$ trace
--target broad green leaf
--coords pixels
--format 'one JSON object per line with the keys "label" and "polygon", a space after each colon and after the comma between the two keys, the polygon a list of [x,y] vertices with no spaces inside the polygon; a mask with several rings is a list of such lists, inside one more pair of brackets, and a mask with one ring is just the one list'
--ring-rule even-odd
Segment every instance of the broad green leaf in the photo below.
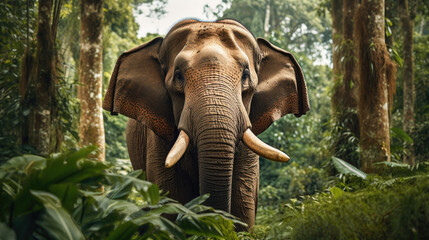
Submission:
{"label": "broad green leaf", "polygon": [[390,48],[391,54],[396,63],[402,68],[403,66],[403,59],[402,59],[400,54],[392,47]]}
{"label": "broad green leaf", "polygon": [[35,220],[39,217],[41,211],[37,211],[27,214],[21,215],[13,219],[13,227],[16,235],[16,239],[20,239],[18,240],[25,239],[32,239],[32,235],[38,228],[37,224],[36,226]]}
{"label": "broad green leaf", "polygon": [[77,206],[73,212],[73,216],[79,223],[83,232],[87,235],[96,234],[101,231],[112,230],[117,222],[127,218],[135,212],[141,210],[134,203],[123,200],[113,200],[106,197],[100,193],[79,191],[86,197],[83,197],[77,201]]}
{"label": "broad green leaf", "polygon": [[135,189],[143,196],[144,200],[148,202],[152,205],[157,204],[161,197],[160,195],[158,186],[154,184],[147,181],[142,180],[138,178],[130,176],[126,176],[117,174],[106,174],[109,178],[114,177],[121,178],[125,181],[129,180],[130,181],[134,184]]}
{"label": "broad green leaf", "polygon": [[121,219],[122,218],[124,218],[130,215],[135,212],[139,211],[140,209],[138,206],[131,202],[129,202],[125,200],[113,200],[108,198],[104,196],[97,196],[93,198],[97,201],[97,202],[101,216],[99,217],[104,218],[105,218],[112,214],[116,213],[122,215]]}
{"label": "broad green leaf", "polygon": [[42,185],[45,184],[45,185],[71,182],[76,183],[88,178],[96,176],[101,174],[108,166],[103,163],[94,160],[84,159],[88,154],[92,152],[96,148],[89,146],[77,151],[70,153],[65,153],[54,156],[52,158],[47,160],[46,168],[38,175],[36,181]]}
{"label": "broad green leaf", "polygon": [[158,219],[153,219],[150,223],[160,230],[165,232],[171,239],[185,239],[185,236],[182,230],[176,225],[167,219],[163,217],[159,217]]}
{"label": "broad green leaf", "polygon": [[16,235],[15,232],[4,223],[0,222],[0,240],[12,240],[16,239]]}
{"label": "broad green leaf", "polygon": [[4,178],[6,176],[10,176],[14,174],[22,174],[26,173],[31,169],[40,169],[44,167],[46,163],[46,159],[42,157],[34,155],[22,155],[24,156],[20,156],[9,159],[9,160],[0,166],[0,179]]}
{"label": "broad green leaf", "polygon": [[74,205],[78,197],[78,190],[76,184],[67,183],[64,183],[60,184],[54,184],[50,186],[49,187],[49,191],[58,197],[61,201],[62,206],[67,210],[71,212],[74,208]]}
{"label": "broad green leaf", "polygon": [[54,195],[46,192],[38,191],[31,191],[31,194],[37,198],[41,202],[45,208],[42,213],[36,221],[37,226],[38,224],[37,235],[49,239],[85,239],[82,233],[69,214],[65,209],[61,207],[61,203],[59,199]]}
{"label": "broad green leaf", "polygon": [[332,187],[331,186],[330,191],[334,198],[338,198],[342,196],[344,192],[340,188],[336,187]]}
{"label": "broad green leaf", "polygon": [[104,170],[108,168],[108,167],[105,163],[94,160],[88,159],[82,159],[78,161],[77,162],[78,171],[74,172],[74,173],[63,180],[65,182],[72,182],[76,183],[81,182],[87,179],[93,178],[97,176],[102,176],[104,172]]}
{"label": "broad green leaf", "polygon": [[115,230],[110,233],[106,240],[127,240],[132,239],[132,236],[136,234],[140,226],[131,221],[127,221],[119,225]]}
{"label": "broad green leaf", "polygon": [[411,144],[413,143],[413,139],[402,129],[397,127],[393,127],[392,126],[391,131],[392,136],[402,140],[406,142]]}
{"label": "broad green leaf", "polygon": [[92,232],[96,232],[100,231],[103,227],[107,227],[109,225],[113,224],[111,219],[103,219],[102,217],[104,213],[100,208],[98,203],[93,196],[85,197],[78,200],[76,209],[72,213],[74,219],[78,222],[80,226],[82,231],[87,235]]}
{"label": "broad green leaf", "polygon": [[193,199],[184,205],[187,208],[189,208],[195,205],[199,205],[206,201],[209,198],[210,194],[205,194],[203,195],[202,195]]}
{"label": "broad green leaf", "polygon": [[195,205],[190,207],[189,206],[189,210],[190,210],[195,213],[199,213],[207,211],[213,211],[215,210],[211,207],[203,205]]}
{"label": "broad green leaf", "polygon": [[241,221],[242,220],[238,218],[231,214],[230,213],[219,210],[216,210],[215,208],[214,213],[219,214],[225,218],[226,219],[233,222],[235,224],[239,224],[243,226],[247,226],[247,224]]}
{"label": "broad green leaf", "polygon": [[[108,178],[113,184],[113,186],[112,190],[108,193],[107,197],[113,199],[124,199],[128,197],[131,192],[133,185],[134,187],[134,183],[133,179],[129,178],[124,178],[123,175],[109,175]],[[130,172],[127,176],[135,178],[137,178],[142,173],[141,169],[136,171]]]}
{"label": "broad green leaf", "polygon": [[386,24],[386,25],[391,26],[393,25],[392,22],[389,18],[385,18]]}
{"label": "broad green leaf", "polygon": [[178,203],[168,203],[159,207],[150,209],[149,213],[152,214],[192,214],[194,213],[182,205]]}
{"label": "broad green leaf", "polygon": [[367,176],[367,174],[361,171],[355,167],[348,163],[338,158],[334,157],[332,157],[332,161],[336,169],[341,173],[346,174],[351,174],[360,177],[360,178],[365,179]]}
{"label": "broad green leaf", "polygon": [[[16,195],[22,188],[22,186],[18,183],[12,179],[8,179],[7,181],[1,181],[0,184],[0,190],[4,192],[2,194],[1,192],[1,196],[4,193],[9,197],[12,199],[14,199]],[[2,203],[4,199],[0,199],[0,203]]]}
{"label": "broad green leaf", "polygon": [[[111,233],[107,239],[114,239],[127,240],[131,238],[142,226],[146,226],[151,229],[150,232],[150,239],[154,238],[155,239],[169,239],[168,237],[170,234],[170,239],[174,239],[168,231],[174,229],[173,231],[177,233],[178,232],[180,233],[179,236],[183,235],[182,230],[169,221],[162,220],[160,214],[154,214],[150,212],[148,214],[124,223],[120,225]],[[165,237],[158,238],[154,236],[157,235],[164,235]],[[160,232],[155,231],[158,229],[165,234],[160,234]],[[146,239],[144,236],[142,239]],[[153,226],[154,230],[153,228],[149,226]],[[183,237],[179,239],[184,239]]]}
{"label": "broad green leaf", "polygon": [[222,238],[223,236],[222,232],[220,231],[216,225],[211,222],[209,218],[203,218],[206,216],[202,215],[194,216],[187,215],[182,218],[178,223],[179,226],[183,229],[186,234],[205,236],[217,238]]}

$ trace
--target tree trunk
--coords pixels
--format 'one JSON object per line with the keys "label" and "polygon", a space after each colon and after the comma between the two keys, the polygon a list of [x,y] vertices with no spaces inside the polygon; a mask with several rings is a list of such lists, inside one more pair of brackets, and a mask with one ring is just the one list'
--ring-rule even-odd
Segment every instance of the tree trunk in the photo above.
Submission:
{"label": "tree trunk", "polygon": [[[406,133],[410,134],[414,125],[414,104],[415,100],[414,77],[413,45],[414,27],[414,22],[416,14],[415,3],[413,6],[412,1],[405,0],[401,0],[399,4],[399,10],[400,18],[402,23],[403,39],[403,56],[404,60],[403,69],[403,128]],[[415,164],[414,156],[412,146],[407,146],[407,153],[404,157],[403,161],[411,165]]]}
{"label": "tree trunk", "polygon": [[54,40],[51,33],[51,24],[52,0],[40,0],[38,8],[37,35],[36,69],[35,92],[35,98],[33,104],[34,108],[32,114],[30,130],[29,143],[33,146],[42,154],[46,155],[51,152],[51,125],[52,119],[51,114],[52,110],[51,108],[54,96],[53,72]]}
{"label": "tree trunk", "polygon": [[81,106],[80,127],[79,131],[80,143],[81,146],[92,145],[96,145],[99,150],[96,156],[99,161],[103,161],[105,157],[105,145],[104,128],[102,110],[102,31],[103,9],[103,1],[95,0],[81,0],[81,22],[80,59],[79,78],[80,80],[79,95]]}
{"label": "tree trunk", "polygon": [[342,40],[342,8],[343,0],[332,0],[331,2],[332,8],[331,6],[332,28],[332,38],[333,42],[332,47],[333,53],[332,51],[333,57],[333,78],[334,84],[333,95],[331,100],[331,104],[334,114],[337,110],[341,101],[341,96],[343,95],[341,91],[341,86],[340,88],[342,76],[341,69],[341,56],[340,47]]}
{"label": "tree trunk", "polygon": [[[348,0],[343,2],[343,27],[342,25],[343,39],[342,54],[343,60],[342,64],[343,76],[344,98],[342,102],[346,109],[356,109],[357,103],[355,87],[356,87],[357,83],[355,72],[356,59],[355,54],[355,44],[353,41],[353,17],[358,1],[356,0]],[[357,131],[354,132],[357,133]]]}
{"label": "tree trunk", "polygon": [[394,76],[395,66],[390,60],[388,52],[385,43],[385,35],[384,0],[363,0],[361,5],[356,13],[354,21],[354,29],[355,37],[358,42],[359,70],[359,89],[358,112],[360,127],[360,152],[362,165],[362,169],[366,172],[372,172],[377,171],[373,163],[384,161],[390,161],[390,148],[389,103],[388,82]]}
{"label": "tree trunk", "polygon": [[[357,4],[357,0],[350,0],[342,2],[342,37],[338,53],[340,61],[339,66],[341,75],[336,84],[335,91],[333,97],[336,97],[337,106],[334,110],[335,127],[333,136],[335,136],[334,151],[334,155],[358,167],[360,166],[360,160],[356,152],[357,145],[350,144],[349,138],[354,136],[355,137],[359,138],[359,121],[356,110],[357,106],[357,86],[358,86],[355,66],[357,61],[356,62],[355,44],[353,36],[353,15]],[[348,133],[354,134],[352,136]]]}
{"label": "tree trunk", "polygon": [[355,136],[359,137],[358,118],[356,112],[356,80],[354,68],[356,61],[354,50],[354,45],[352,36],[353,30],[353,14],[356,4],[356,0],[343,1],[333,0],[331,13],[333,25],[332,35],[333,37],[333,77],[334,85],[331,104],[334,127],[332,132],[333,140],[331,149],[334,155],[356,166],[359,166],[359,158],[355,151],[357,147],[350,144],[346,144],[351,136],[347,132],[352,132]]}
{"label": "tree trunk", "polygon": [[264,27],[264,37],[267,38],[268,38],[270,33],[269,29],[270,15],[270,5],[271,4],[267,3],[265,16]]}

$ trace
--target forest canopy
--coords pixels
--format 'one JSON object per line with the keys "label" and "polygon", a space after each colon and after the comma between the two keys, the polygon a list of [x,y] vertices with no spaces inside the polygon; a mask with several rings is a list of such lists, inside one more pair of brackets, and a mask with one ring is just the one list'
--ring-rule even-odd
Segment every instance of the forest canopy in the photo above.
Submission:
{"label": "forest canopy", "polygon": [[[243,223],[232,215],[202,205],[208,196],[204,195],[184,206],[168,198],[156,185],[145,181],[145,172],[132,170],[128,154],[125,133],[128,118],[122,115],[112,116],[100,106],[117,60],[122,53],[161,35],[155,31],[139,38],[137,17],[141,9],[152,18],[163,18],[167,13],[168,0],[105,0],[101,1],[79,0],[7,0],[0,3],[0,113],[2,121],[0,125],[0,234],[16,239],[40,238],[47,239],[115,239],[123,233],[123,239],[187,239],[192,236],[225,239],[350,239],[429,238],[429,192],[427,188],[429,177],[429,5],[425,0],[317,0],[222,0],[217,6],[205,5],[203,13],[214,20],[234,19],[243,24],[257,38],[263,38],[294,55],[301,67],[305,77],[311,110],[299,118],[289,114],[276,121],[258,137],[266,143],[287,153],[293,159],[287,164],[260,159],[258,213],[255,226],[248,232],[235,233],[232,229]],[[175,221],[164,217],[163,213],[179,214]],[[55,225],[59,220],[64,221],[64,226]]]}

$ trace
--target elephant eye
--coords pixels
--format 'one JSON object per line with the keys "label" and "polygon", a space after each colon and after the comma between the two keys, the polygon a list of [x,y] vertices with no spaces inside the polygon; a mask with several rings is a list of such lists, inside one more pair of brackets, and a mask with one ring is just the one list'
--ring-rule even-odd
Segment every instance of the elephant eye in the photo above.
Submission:
{"label": "elephant eye", "polygon": [[184,81],[185,81],[184,77],[182,73],[179,69],[176,69],[174,73],[173,85],[175,90],[179,92],[184,92]]}
{"label": "elephant eye", "polygon": [[248,68],[245,68],[243,71],[242,78],[243,79],[241,79],[244,84],[245,82],[249,77],[250,75],[250,72]]}
{"label": "elephant eye", "polygon": [[247,91],[249,88],[249,82],[250,72],[248,68],[246,67],[243,71],[242,77],[241,79],[242,91]]}
{"label": "elephant eye", "polygon": [[184,77],[182,73],[179,69],[176,69],[174,75],[174,80],[178,80],[178,81],[182,82],[184,81]]}

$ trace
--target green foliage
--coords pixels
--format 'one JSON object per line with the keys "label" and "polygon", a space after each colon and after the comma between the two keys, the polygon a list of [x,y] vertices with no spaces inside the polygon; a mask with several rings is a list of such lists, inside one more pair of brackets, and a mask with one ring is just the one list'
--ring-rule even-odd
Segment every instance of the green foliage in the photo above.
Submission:
{"label": "green foliage", "polygon": [[414,151],[416,155],[416,160],[417,162],[421,162],[428,161],[429,159],[429,129],[429,121],[426,121],[422,123],[418,123],[414,129],[412,134],[414,139]]}
{"label": "green foliage", "polygon": [[372,189],[351,194],[345,192],[338,197],[321,194],[316,201],[305,204],[305,210],[301,211],[302,217],[293,220],[289,223],[294,227],[291,235],[291,239],[408,239],[412,238],[425,239],[429,237],[429,233],[427,229],[429,213],[429,209],[427,203],[429,200],[428,188],[429,178],[425,177],[416,181],[412,180],[404,186],[405,183],[393,185],[386,189],[382,190],[376,190]]}
{"label": "green foliage", "polygon": [[9,0],[0,2],[0,80],[0,113],[2,121],[0,125],[0,163],[9,158],[18,154],[32,151],[26,146],[22,147],[18,145],[16,140],[20,135],[21,127],[23,123],[23,115],[29,113],[29,110],[25,111],[21,108],[20,85],[21,59],[25,51],[28,44],[31,48],[31,37],[34,33],[35,26],[36,10],[33,0],[29,2],[28,24],[29,28],[29,45],[27,42],[27,5],[25,1],[13,1]]}
{"label": "green foliage", "polygon": [[115,116],[111,116],[109,112],[103,111],[104,123],[105,128],[106,150],[106,161],[113,161],[118,158],[121,159],[125,159],[129,158],[127,149],[126,144],[126,139],[125,134],[126,126],[128,119],[127,117],[121,115]]}
{"label": "green foliage", "polygon": [[331,121],[332,127],[332,133],[326,136],[326,140],[329,144],[329,148],[332,152],[332,155],[343,159],[349,163],[356,167],[360,167],[361,165],[359,153],[359,139],[357,135],[356,137],[356,132],[359,132],[358,126],[359,119],[358,121],[357,111],[354,109],[342,109],[342,112],[339,111],[335,113],[335,118]]}
{"label": "green foliage", "polygon": [[[414,153],[417,162],[427,161],[429,154],[427,146],[427,127],[429,120],[429,93],[428,89],[429,69],[429,49],[426,47],[429,40],[429,31],[428,24],[424,24],[428,19],[428,6],[421,1],[418,5],[414,35],[414,74],[415,96],[414,110],[415,124],[415,129],[409,135],[413,141]],[[403,67],[398,67],[396,90],[392,112],[392,125],[397,128],[402,128],[403,114]],[[405,153],[406,146],[411,144],[400,138],[394,138],[391,145],[392,157],[395,160],[402,161],[402,157]],[[393,21],[393,35],[397,35],[400,40],[403,34],[400,30],[399,18]],[[402,40],[395,42],[395,49],[402,49]],[[403,53],[399,52],[400,56]]]}
{"label": "green foliage", "polygon": [[202,205],[209,195],[201,196],[184,205],[178,203],[161,195],[157,186],[149,182],[143,180],[141,171],[130,172],[126,175],[113,172],[110,166],[86,157],[96,148],[89,147],[76,151],[69,151],[46,158],[33,155],[26,155],[13,158],[0,166],[0,229],[12,239],[185,239],[191,236],[199,236],[220,239],[238,239],[234,230],[234,224],[244,224],[230,214]]}
{"label": "green foliage", "polygon": [[415,82],[416,98],[415,102],[416,116],[416,122],[421,122],[429,120],[429,108],[427,107],[429,104],[428,82],[429,72],[429,63],[427,59],[429,58],[429,49],[427,48],[427,44],[429,41],[429,32],[424,35],[417,35],[415,38],[415,42],[416,42],[414,46],[415,50]]}
{"label": "green foliage", "polygon": [[322,192],[309,196],[303,196],[291,199],[282,204],[260,223],[254,227],[249,235],[251,239],[425,239],[429,237],[429,232],[427,228],[429,221],[429,167],[428,163],[421,164],[414,168],[406,164],[387,163],[380,163],[388,167],[383,176],[371,175],[364,179],[353,175],[342,175],[330,183],[331,187]]}
{"label": "green foliage", "polygon": [[391,145],[390,143],[391,151],[391,159],[398,162],[402,161],[403,157],[403,156],[407,154],[407,149],[409,149],[409,145],[413,144],[413,139],[404,131],[401,128],[397,127],[393,127],[390,129],[391,141]]}
{"label": "green foliage", "polygon": [[[285,167],[281,167],[269,173],[269,176],[263,175],[261,176],[265,177],[264,182],[261,186],[259,198],[260,207],[260,211],[264,211],[264,208],[275,208],[286,199],[295,198],[299,196],[313,194],[321,190],[324,184],[325,174],[320,169],[309,166],[305,167],[296,163],[292,163]],[[264,170],[266,169],[261,169],[261,175]]]}

